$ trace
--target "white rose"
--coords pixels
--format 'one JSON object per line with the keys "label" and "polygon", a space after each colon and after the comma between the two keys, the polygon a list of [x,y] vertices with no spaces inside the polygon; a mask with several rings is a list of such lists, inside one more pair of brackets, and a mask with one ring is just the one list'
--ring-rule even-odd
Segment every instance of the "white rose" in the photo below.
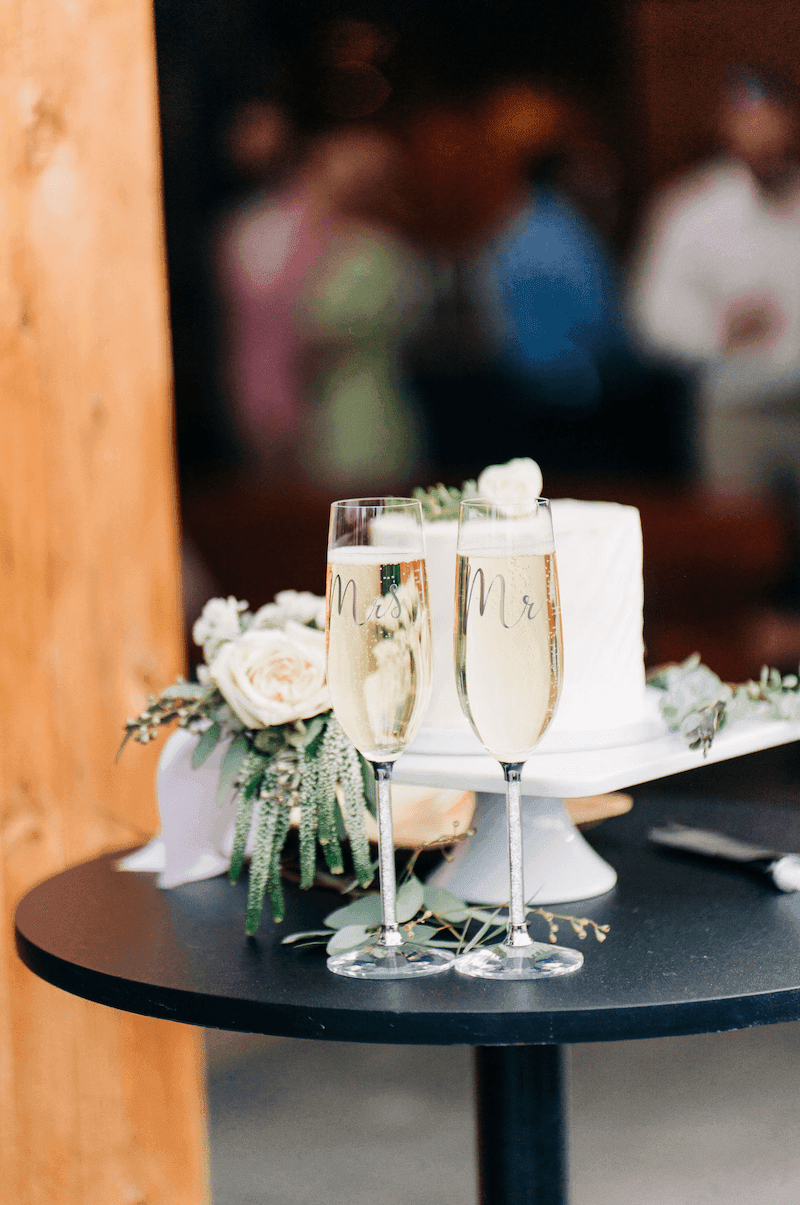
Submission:
{"label": "white rose", "polygon": [[255,614],[250,628],[257,629],[271,629],[284,628],[288,620],[293,620],[303,624],[313,624],[322,631],[325,627],[325,599],[307,591],[301,592],[286,590],[278,593],[275,597],[275,601],[262,606]]}
{"label": "white rose", "polygon": [[230,595],[227,599],[213,598],[206,603],[200,616],[193,626],[193,639],[198,646],[202,646],[206,662],[210,664],[221,647],[225,642],[237,640],[241,634],[240,613],[246,610],[248,603],[239,601]]}
{"label": "white rose", "polygon": [[501,505],[531,502],[541,495],[543,480],[541,471],[537,463],[529,458],[517,458],[511,460],[506,464],[487,467],[480,475],[477,482],[478,496],[494,501]]}
{"label": "white rose", "polygon": [[326,680],[326,654],[324,633],[289,620],[285,631],[251,628],[237,640],[223,644],[210,667],[210,675],[233,712],[247,728],[260,728],[313,717],[331,706]]}

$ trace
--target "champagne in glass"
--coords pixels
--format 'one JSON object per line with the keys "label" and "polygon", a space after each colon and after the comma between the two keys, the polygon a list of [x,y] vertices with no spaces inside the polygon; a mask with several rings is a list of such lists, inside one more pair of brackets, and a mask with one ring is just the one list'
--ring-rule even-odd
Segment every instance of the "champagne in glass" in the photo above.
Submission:
{"label": "champagne in glass", "polygon": [[473,498],[460,504],[455,621],[455,664],[457,687],[461,706],[479,740],[501,764],[506,782],[510,880],[509,924],[504,942],[491,948],[471,951],[457,960],[456,969],[463,974],[492,979],[521,979],[551,977],[579,969],[584,957],[577,951],[531,940],[525,918],[521,810],[521,777],[523,765],[543,736],[555,712],[562,683],[562,642],[555,552],[549,503],[544,499],[522,504],[501,504]]}
{"label": "champagne in glass", "polygon": [[420,503],[412,500],[378,498],[335,502],[331,508],[326,595],[327,679],[334,711],[344,731],[372,767],[376,782],[381,896],[383,919],[380,934],[356,948],[328,958],[328,969],[348,977],[389,979],[433,974],[448,969],[454,955],[405,940],[397,921],[390,785],[393,763],[415,735],[427,707],[432,674],[432,645]]}

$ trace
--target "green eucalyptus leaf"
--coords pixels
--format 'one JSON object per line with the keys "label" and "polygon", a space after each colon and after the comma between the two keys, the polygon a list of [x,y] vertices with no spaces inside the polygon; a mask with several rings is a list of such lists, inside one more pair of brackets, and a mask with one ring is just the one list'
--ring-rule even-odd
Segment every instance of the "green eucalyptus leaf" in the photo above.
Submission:
{"label": "green eucalyptus leaf", "polygon": [[232,714],[227,704],[223,704],[214,707],[209,714],[211,719],[222,724],[228,722],[231,718]]}
{"label": "green eucalyptus leaf", "polygon": [[492,911],[474,907],[469,910],[470,918],[480,922],[501,924],[504,922],[499,918],[503,908],[498,908]]}
{"label": "green eucalyptus leaf", "polygon": [[324,919],[324,924],[332,929],[341,929],[348,926],[357,925],[373,925],[380,924],[382,919],[382,910],[380,896],[376,894],[370,894],[330,913]]}
{"label": "green eucalyptus leaf", "polygon": [[411,876],[400,888],[397,893],[396,906],[397,919],[398,923],[404,923],[412,919],[423,906],[424,898],[423,884],[416,876]]}
{"label": "green eucalyptus leaf", "polygon": [[281,945],[322,944],[318,939],[323,938],[327,939],[331,936],[329,930],[313,930],[295,933],[287,936],[281,939]]}
{"label": "green eucalyptus leaf", "polygon": [[254,747],[259,751],[268,754],[273,754],[282,749],[284,744],[280,730],[270,728],[258,730],[253,738]]}
{"label": "green eucalyptus leaf", "polygon": [[203,731],[199,741],[192,754],[192,769],[198,769],[213,751],[220,737],[222,731],[220,724],[215,722]]}
{"label": "green eucalyptus leaf", "polygon": [[349,925],[335,932],[327,944],[327,954],[340,953],[357,947],[366,942],[369,935],[367,928],[362,925]]}
{"label": "green eucalyptus leaf", "polygon": [[249,751],[249,743],[244,735],[240,734],[230,744],[223,758],[221,767],[218,794],[218,802],[223,803],[232,788],[242,767],[243,762]]}
{"label": "green eucalyptus leaf", "polygon": [[438,917],[446,920],[457,922],[468,919],[470,912],[468,905],[456,895],[442,888],[426,884],[423,891],[424,907]]}
{"label": "green eucalyptus leaf", "polygon": [[669,686],[668,667],[648,671],[646,678],[647,684],[655,688],[663,690],[667,690]]}
{"label": "green eucalyptus leaf", "polygon": [[328,721],[329,715],[327,712],[321,715],[318,715],[306,721],[305,732],[301,734],[300,747],[308,751],[309,755],[313,756],[318,750],[314,748],[315,742],[319,741],[324,732]]}

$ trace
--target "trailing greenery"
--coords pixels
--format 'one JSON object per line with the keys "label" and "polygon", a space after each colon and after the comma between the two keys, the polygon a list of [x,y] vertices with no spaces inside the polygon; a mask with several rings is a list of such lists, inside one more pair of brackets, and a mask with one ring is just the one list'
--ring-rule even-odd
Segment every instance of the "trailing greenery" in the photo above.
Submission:
{"label": "trailing greenery", "polygon": [[[285,914],[279,861],[289,831],[293,809],[299,809],[299,836],[302,888],[313,886],[318,843],[330,871],[339,875],[345,870],[340,840],[349,839],[354,871],[360,887],[367,887],[375,878],[363,816],[369,805],[364,789],[360,756],[345,735],[331,710],[306,722],[299,720],[270,730],[240,731],[230,742],[222,763],[219,790],[221,800],[234,788],[239,798],[229,876],[236,883],[245,865],[248,841],[252,848],[245,929],[249,936],[257,932],[265,896],[269,896],[274,921],[280,922]],[[191,718],[167,711],[160,700],[151,700],[142,715],[128,722],[124,743],[132,737],[144,744],[140,731],[146,727],[148,741],[173,719],[191,729],[193,720],[207,719],[209,710],[220,705],[213,691],[205,696],[204,708],[192,707]],[[191,762],[197,770],[227,732],[224,724],[212,723],[202,731]],[[269,743],[262,737],[268,731]]]}
{"label": "trailing greenery", "polygon": [[680,664],[661,668],[648,675],[648,683],[662,690],[664,694],[660,702],[661,713],[671,730],[681,733],[691,749],[702,749],[705,756],[717,732],[739,719],[762,720],[797,720],[800,716],[800,673],[783,675],[775,668],[763,667],[759,679],[736,685],[723,682],[714,671],[703,665],[699,654],[694,654]]}
{"label": "trailing greenery", "polygon": [[[502,941],[508,926],[503,907],[492,909],[471,905],[445,889],[421,882],[414,873],[417,851],[410,860],[398,886],[396,901],[397,919],[407,940],[463,954],[479,946],[492,945]],[[294,933],[282,939],[284,945],[303,946],[324,945],[328,954],[340,953],[358,947],[380,930],[382,913],[380,895],[373,892],[361,895],[349,903],[334,910],[323,919],[324,929]],[[589,918],[560,914],[541,908],[527,907],[527,916],[540,916],[548,926],[547,940],[551,943],[557,942],[558,921],[567,922],[579,939],[585,939],[590,930],[598,942],[604,941],[610,929],[609,925],[599,925]]]}

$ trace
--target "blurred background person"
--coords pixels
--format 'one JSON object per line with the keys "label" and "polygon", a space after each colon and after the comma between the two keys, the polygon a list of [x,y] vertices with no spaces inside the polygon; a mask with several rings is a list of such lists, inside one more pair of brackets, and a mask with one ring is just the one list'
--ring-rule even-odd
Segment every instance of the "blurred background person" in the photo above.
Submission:
{"label": "blurred background person", "polygon": [[[313,481],[340,492],[387,488],[424,471],[428,456],[424,415],[402,375],[400,345],[425,311],[430,290],[423,259],[400,234],[397,209],[401,155],[397,141],[383,129],[364,120],[384,105],[393,89],[378,67],[390,52],[390,36],[368,22],[342,18],[320,29],[318,54],[325,107],[332,117],[329,128],[302,131],[279,106],[249,103],[236,117],[228,141],[237,166],[261,172],[263,184],[223,222],[219,266],[227,397],[246,458],[257,472]],[[283,169],[276,188],[276,160]]]}
{"label": "blurred background person", "polygon": [[644,341],[655,354],[693,369],[696,381],[695,430],[698,473],[716,491],[754,493],[788,478],[796,483],[800,474],[800,177],[796,156],[797,106],[795,88],[788,77],[752,68],[731,69],[716,114],[716,131],[722,154],[663,193],[656,206],[641,250],[633,289],[632,314]]}
{"label": "blurred background person", "polygon": [[628,427],[630,401],[652,390],[652,373],[647,372],[629,337],[621,306],[617,267],[610,247],[559,183],[560,155],[536,168],[532,183],[519,194],[516,210],[493,234],[472,265],[473,282],[490,330],[495,370],[502,379],[509,395],[509,445],[514,441],[531,446],[544,468],[563,473],[641,473],[651,470],[655,457],[646,455],[640,443],[634,449]]}
{"label": "blurred background person", "polygon": [[423,317],[430,303],[431,287],[425,261],[404,238],[391,218],[400,164],[395,140],[379,131],[354,128],[326,136],[311,151],[311,172],[328,203],[328,236],[301,287],[292,318],[306,346],[303,366],[305,405],[302,451],[304,474],[339,491],[390,489],[396,481],[419,479],[431,471],[424,414],[403,372],[401,351],[404,342]]}
{"label": "blurred background person", "polygon": [[222,331],[222,377],[233,428],[248,458],[272,468],[293,451],[303,422],[297,363],[300,347],[291,316],[299,287],[324,241],[328,211],[325,197],[304,174],[297,179],[291,168],[296,138],[288,117],[279,104],[250,101],[235,112],[225,140],[233,163],[244,179],[258,185],[249,197],[223,219],[217,255]]}
{"label": "blurred background person", "polygon": [[[586,136],[592,122],[561,98],[523,85],[504,85],[461,110],[460,147],[464,148],[464,172],[483,156],[489,140],[504,170],[489,171],[470,186],[470,224],[463,213],[448,225],[449,239],[428,235],[438,250],[438,309],[411,348],[411,364],[430,413],[437,456],[443,465],[479,467],[478,459],[503,462],[522,451],[537,458],[546,474],[680,475],[683,463],[678,430],[682,409],[681,382],[662,367],[647,363],[629,335],[621,302],[617,258],[610,238],[599,232],[598,221],[611,230],[614,208],[613,154],[603,152],[600,138]],[[456,156],[448,144],[434,171],[440,198],[459,196],[450,177]],[[642,438],[640,415],[642,398],[648,398],[650,438]],[[491,136],[485,131],[489,112],[498,118]],[[439,113],[430,124],[444,142]],[[426,162],[415,146],[415,163]]]}

